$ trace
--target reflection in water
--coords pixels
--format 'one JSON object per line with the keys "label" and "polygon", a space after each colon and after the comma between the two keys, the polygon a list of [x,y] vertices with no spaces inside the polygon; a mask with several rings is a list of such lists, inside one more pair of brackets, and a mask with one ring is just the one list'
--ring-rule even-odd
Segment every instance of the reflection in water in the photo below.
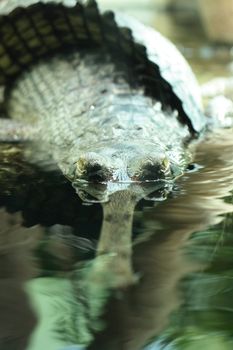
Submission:
{"label": "reflection in water", "polygon": [[0,209],[0,220],[1,224],[0,231],[0,350],[24,350],[28,344],[32,332],[36,326],[37,322],[37,317],[30,303],[29,297],[23,287],[27,281],[35,276],[35,263],[31,251],[37,240],[39,235],[39,231],[35,230],[29,233],[28,230],[21,227],[21,220],[19,215],[11,216]]}
{"label": "reflection in water", "polygon": [[[70,200],[72,204],[69,217],[53,213],[53,226],[28,228],[19,228],[20,216],[1,213],[1,220],[4,224],[1,229],[1,292],[0,296],[1,314],[1,349],[18,349],[39,350],[43,347],[50,350],[68,349],[73,343],[91,349],[121,349],[132,350],[141,349],[153,340],[159,349],[176,338],[175,350],[180,348],[178,340],[191,332],[193,343],[198,334],[195,322],[209,328],[208,332],[226,327],[224,310],[231,314],[232,289],[230,285],[231,246],[224,246],[224,236],[231,245],[232,219],[227,213],[233,212],[230,200],[224,202],[222,197],[229,197],[233,187],[232,130],[223,130],[199,146],[195,161],[202,166],[197,172],[190,173],[180,178],[175,189],[169,199],[156,205],[146,201],[138,203],[133,217],[130,216],[135,204],[133,199],[121,192],[104,209],[103,224],[100,232],[99,225],[102,215],[97,206],[83,206],[76,196],[74,200],[65,185],[61,184],[62,190],[58,186],[59,181],[53,183],[54,191],[50,190],[49,197],[60,191],[63,197]],[[39,222],[48,222],[51,209],[43,194],[44,202],[44,210],[38,218]],[[17,202],[28,225],[30,221],[27,205],[27,199]],[[11,191],[8,182],[7,197],[2,198],[10,210],[10,197],[16,194]],[[208,320],[219,316],[220,310],[222,315],[221,321],[208,325]],[[228,270],[228,276],[216,275],[222,269]],[[112,205],[117,211],[113,217],[109,216],[112,211]],[[215,303],[215,308],[211,310],[210,301]],[[41,180],[41,192],[43,193],[43,180]],[[38,212],[36,201],[33,209]],[[97,213],[91,220],[90,214]],[[95,228],[91,222],[97,223]]]}

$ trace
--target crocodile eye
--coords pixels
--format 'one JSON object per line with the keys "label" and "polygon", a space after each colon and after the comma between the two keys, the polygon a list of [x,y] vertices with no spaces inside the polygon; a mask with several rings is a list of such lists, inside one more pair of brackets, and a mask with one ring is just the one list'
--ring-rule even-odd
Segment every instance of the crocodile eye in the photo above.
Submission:
{"label": "crocodile eye", "polygon": [[164,158],[162,161],[162,168],[164,172],[167,172],[169,170],[170,164],[169,159],[168,158]]}
{"label": "crocodile eye", "polygon": [[78,177],[82,177],[86,172],[86,166],[87,162],[86,159],[82,158],[80,158],[76,164],[76,172],[75,172]]}
{"label": "crocodile eye", "polygon": [[85,181],[93,183],[102,183],[108,181],[110,177],[110,171],[103,165],[98,163],[98,162],[81,158],[80,158],[76,165],[76,177],[79,179],[85,180]]}

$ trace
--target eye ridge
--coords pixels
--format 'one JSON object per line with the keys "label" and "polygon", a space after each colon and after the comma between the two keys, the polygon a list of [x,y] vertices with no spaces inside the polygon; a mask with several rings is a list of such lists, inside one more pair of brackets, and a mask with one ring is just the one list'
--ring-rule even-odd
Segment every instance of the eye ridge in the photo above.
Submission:
{"label": "eye ridge", "polygon": [[87,164],[85,169],[86,173],[96,173],[103,170],[103,166],[99,165],[101,164],[95,163],[93,164]]}
{"label": "eye ridge", "polygon": [[102,175],[104,174],[93,173],[91,174],[87,174],[87,180],[90,182],[98,183],[100,182],[104,182],[108,179],[104,176]]}
{"label": "eye ridge", "polygon": [[157,164],[148,163],[144,165],[143,164],[142,171],[143,173],[147,173],[151,174],[163,172],[163,167],[159,164],[155,163]]}
{"label": "eye ridge", "polygon": [[168,166],[167,162],[162,161],[164,162],[158,163],[159,162],[154,163],[149,161],[141,167],[140,176],[139,176],[142,181],[149,180],[158,180],[165,177],[168,171]]}
{"label": "eye ridge", "polygon": [[85,174],[85,178],[90,182],[98,183],[101,182],[106,182],[110,176],[110,174],[109,170],[105,167],[97,163],[93,164],[91,164],[87,165]]}

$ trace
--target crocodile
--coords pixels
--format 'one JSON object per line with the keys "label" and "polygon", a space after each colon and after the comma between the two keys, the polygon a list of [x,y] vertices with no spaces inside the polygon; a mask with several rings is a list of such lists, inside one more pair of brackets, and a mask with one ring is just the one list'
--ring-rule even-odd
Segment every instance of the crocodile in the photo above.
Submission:
{"label": "crocodile", "polygon": [[77,1],[67,0],[59,1],[13,0],[9,1],[3,0],[0,5],[0,83],[4,96],[2,105],[6,118],[1,118],[2,130],[0,136],[1,140],[30,141],[33,157],[38,163],[55,164],[70,181],[80,194],[88,192],[89,184],[93,184],[92,191],[93,196],[102,200],[107,200],[100,193],[110,194],[133,184],[145,184],[139,196],[145,196],[154,189],[169,183],[184,173],[192,158],[192,146],[205,129],[206,121],[203,111],[199,87],[188,64],[172,43],[154,30],[123,14],[100,11],[95,1]]}

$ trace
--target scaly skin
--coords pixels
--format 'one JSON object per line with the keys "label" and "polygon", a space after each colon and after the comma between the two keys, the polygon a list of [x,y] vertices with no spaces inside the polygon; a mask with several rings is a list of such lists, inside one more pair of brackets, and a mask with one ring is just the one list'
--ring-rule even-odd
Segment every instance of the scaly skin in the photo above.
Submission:
{"label": "scaly skin", "polygon": [[[0,85],[8,90],[6,103],[8,115],[13,119],[31,124],[27,130],[35,129],[32,136],[28,138],[34,140],[33,160],[57,164],[65,176],[71,180],[75,188],[92,183],[105,184],[108,194],[116,191],[115,183],[125,183],[164,180],[170,180],[182,174],[190,159],[187,149],[187,141],[196,136],[203,130],[205,124],[200,99],[198,85],[190,68],[176,48],[158,33],[127,16],[110,12],[102,13],[94,0],[81,1],[57,0],[39,2],[35,0],[15,0],[11,3],[3,0],[0,9],[0,19],[5,25],[0,28],[0,42],[2,49],[0,60]],[[76,51],[72,54],[67,52],[67,47]],[[15,137],[20,140],[19,134]]]}
{"label": "scaly skin", "polygon": [[181,124],[178,120],[176,112],[161,110],[161,105],[155,100],[145,95],[144,90],[138,83],[131,83],[131,70],[122,63],[113,63],[110,57],[103,51],[93,52],[87,51],[56,56],[33,66],[30,70],[21,75],[9,92],[7,102],[8,115],[12,118],[35,125],[35,144],[40,158],[49,158],[51,162],[57,163],[64,175],[74,183],[96,182],[105,183],[143,181],[175,178],[183,172],[189,160],[189,154],[184,145],[184,140],[190,137],[188,127]]}

